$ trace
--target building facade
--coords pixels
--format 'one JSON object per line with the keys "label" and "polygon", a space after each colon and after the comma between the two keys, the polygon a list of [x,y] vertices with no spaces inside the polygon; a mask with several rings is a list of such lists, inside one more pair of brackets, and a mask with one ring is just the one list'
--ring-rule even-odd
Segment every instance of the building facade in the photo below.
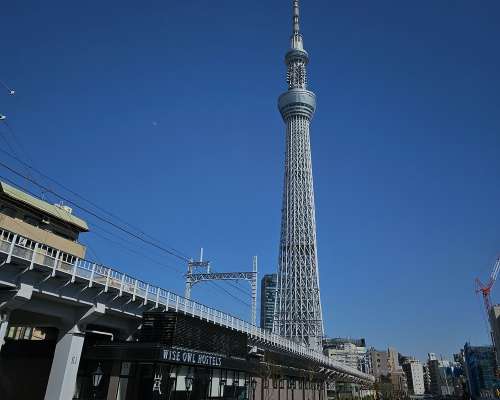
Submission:
{"label": "building facade", "polygon": [[331,339],[324,339],[323,344],[324,354],[328,356],[331,359],[350,366],[366,373],[370,373],[371,369],[370,362],[370,358],[368,355],[368,351],[366,346],[365,339],[337,338],[333,338]]}
{"label": "building facade", "polygon": [[85,247],[78,242],[79,234],[88,231],[87,223],[73,214],[71,208],[58,204],[53,205],[3,182],[0,182],[0,229],[15,232],[20,236],[44,243],[49,247],[60,249],[66,253],[81,259],[85,257]]}
{"label": "building facade", "polygon": [[371,348],[368,353],[369,355],[371,367],[371,372],[376,378],[380,378],[382,376],[387,376],[391,371],[389,355],[386,349],[382,351]]}
{"label": "building facade", "polygon": [[422,365],[423,369],[423,374],[424,382],[425,394],[430,394],[431,392],[431,378],[429,368],[427,364],[424,364]]}
{"label": "building facade", "polygon": [[465,373],[467,380],[469,391],[471,396],[474,400],[486,397],[496,397],[496,392],[500,387],[500,383],[498,379],[495,375],[495,355],[492,346],[472,346],[467,342],[464,347],[464,355]]}
{"label": "building facade", "polygon": [[429,358],[427,364],[427,369],[430,380],[429,390],[432,395],[437,396],[452,396],[459,397],[464,394],[464,373],[463,368],[460,362],[443,359],[438,359],[434,353],[429,353]]}
{"label": "building facade", "polygon": [[492,338],[493,340],[495,356],[496,368],[497,372],[499,370],[500,362],[500,305],[493,305],[490,309],[489,314],[489,318]]}
{"label": "building facade", "polygon": [[406,396],[408,391],[405,373],[399,364],[399,355],[396,349],[392,348],[382,351],[372,348],[368,351],[371,367],[371,373],[375,376],[378,388],[378,390],[384,398],[390,397],[401,398]]}
{"label": "building facade", "polygon": [[417,360],[407,360],[402,366],[403,370],[405,373],[409,392],[414,395],[423,395],[425,392],[424,378],[424,374],[423,367],[421,362]]}
{"label": "building facade", "polygon": [[[366,342],[364,338],[359,339],[347,338],[330,338],[323,340],[323,348],[324,354],[334,361],[336,361],[366,373],[371,373],[370,360],[366,346]],[[332,399],[342,399],[361,398],[373,396],[374,392],[370,390],[363,389],[360,385],[352,383],[337,383],[335,387],[328,391],[328,397]]]}
{"label": "building facade", "polygon": [[275,301],[276,299],[276,294],[277,274],[268,274],[264,275],[261,281],[261,299],[260,322],[260,327],[267,330],[271,331],[273,323]]}

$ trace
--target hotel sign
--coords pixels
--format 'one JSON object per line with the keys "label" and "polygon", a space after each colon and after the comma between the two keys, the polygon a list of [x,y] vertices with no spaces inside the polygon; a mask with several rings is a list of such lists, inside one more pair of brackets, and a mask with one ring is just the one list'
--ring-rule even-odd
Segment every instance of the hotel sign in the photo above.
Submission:
{"label": "hotel sign", "polygon": [[162,355],[162,359],[165,361],[180,363],[184,364],[201,365],[217,367],[221,366],[223,359],[222,357],[210,354],[198,352],[182,350],[174,349],[163,349]]}

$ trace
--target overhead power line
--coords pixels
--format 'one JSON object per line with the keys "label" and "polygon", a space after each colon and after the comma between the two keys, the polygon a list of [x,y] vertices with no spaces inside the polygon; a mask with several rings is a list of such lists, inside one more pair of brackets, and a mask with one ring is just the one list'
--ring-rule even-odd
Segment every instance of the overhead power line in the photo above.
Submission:
{"label": "overhead power line", "polygon": [[150,240],[144,238],[113,222],[108,219],[101,216],[85,207],[66,197],[61,195],[49,188],[39,183],[34,179],[14,169],[0,161],[0,165],[15,175],[25,179],[46,192],[51,194],[63,201],[75,207],[105,223],[106,223],[123,232],[137,239],[170,255],[187,262],[190,259],[175,252],[167,248],[157,244]]}
{"label": "overhead power line", "polygon": [[[191,258],[179,250],[161,245],[160,241],[119,217],[62,184],[21,159],[12,146],[5,132],[0,131],[0,134],[12,153],[12,154],[0,148],[0,152],[17,161],[27,169],[27,175],[24,174],[5,164],[0,162],[1,165],[12,173],[30,182],[43,191],[42,192],[49,193],[103,222],[108,224],[132,237],[175,257],[184,261],[189,261]],[[139,235],[99,215],[86,207],[84,207],[36,181],[31,175],[30,171],[34,171],[43,178],[57,185],[69,193],[84,201],[100,211],[117,220],[140,233]],[[8,132],[17,146],[30,162],[33,162],[18,139],[13,129],[7,122],[5,116],[0,115],[0,119],[7,128]],[[250,304],[242,300],[215,282],[210,282],[230,296],[241,303],[250,306]],[[2,86],[7,90],[9,95],[15,95],[16,91],[0,80],[0,86]],[[241,288],[229,282],[226,282],[240,291],[246,294]],[[172,267],[156,261],[148,256],[149,259],[163,266]],[[20,186],[8,179],[3,178],[16,186]],[[21,188],[36,197],[38,197],[25,188]],[[131,249],[127,249],[138,254],[145,255]],[[106,240],[111,241],[102,235],[98,235]],[[143,239],[145,237],[149,238],[149,240]],[[113,243],[120,245],[118,242]]]}
{"label": "overhead power line", "polygon": [[[108,211],[94,202],[74,191],[63,184],[45,174],[38,169],[27,163],[18,157],[0,148],[0,152],[15,160],[30,170],[34,171],[42,177],[59,186],[66,191],[71,194],[77,197],[86,202],[100,211],[105,213],[109,216],[121,222],[127,226],[137,231],[142,235],[147,237],[151,240],[155,242],[156,245],[163,247],[159,240],[148,234],[139,228],[129,223],[123,219],[116,215]],[[176,253],[184,258],[184,260],[188,260],[191,258],[181,251],[172,247],[168,246],[167,248],[171,251]],[[62,196],[57,195],[55,195],[60,198]],[[82,207],[78,206],[78,208],[83,209]],[[52,192],[50,188],[48,192]]]}
{"label": "overhead power line", "polygon": [[[27,163],[18,157],[0,148],[0,152],[23,165],[25,167],[35,172],[42,177],[59,186],[68,192],[93,206],[95,208],[120,221],[129,227],[134,229],[143,235],[154,241],[158,243],[159,241],[139,228],[129,223],[118,216],[110,212],[83,196],[69,188],[63,184],[45,174],[38,169]],[[250,291],[242,288],[232,282],[224,282],[228,285],[232,287],[246,295],[250,295]],[[170,250],[172,250],[182,256],[185,257],[184,260],[191,259],[186,254],[176,249],[169,247]]]}
{"label": "overhead power line", "polygon": [[[99,216],[93,212],[89,211],[73,202],[59,195],[50,189],[40,184],[33,179],[28,177],[0,161],[0,165],[14,174],[31,182],[36,186],[47,192],[48,192],[74,206],[102,221],[107,223],[127,234],[144,242],[141,238],[134,234]],[[216,282],[209,281],[209,283],[221,290],[233,299],[246,306],[251,307],[250,303],[247,302],[238,297]],[[165,267],[173,268],[184,277],[182,272],[169,265],[160,262],[148,256],[146,256],[142,253],[128,248],[127,250],[147,258],[159,265]],[[5,180],[34,196],[38,197],[26,188],[5,177],[0,176],[0,178]],[[96,232],[93,233],[105,240],[107,240],[123,247],[126,247]],[[188,260],[177,255],[171,254],[184,261],[188,261]],[[230,285],[239,290],[242,291],[242,289],[236,286]],[[145,241],[148,244],[157,247],[156,245]],[[169,252],[167,250],[160,247],[161,250]],[[0,148],[0,152],[5,152]],[[99,228],[104,230],[101,226]]]}

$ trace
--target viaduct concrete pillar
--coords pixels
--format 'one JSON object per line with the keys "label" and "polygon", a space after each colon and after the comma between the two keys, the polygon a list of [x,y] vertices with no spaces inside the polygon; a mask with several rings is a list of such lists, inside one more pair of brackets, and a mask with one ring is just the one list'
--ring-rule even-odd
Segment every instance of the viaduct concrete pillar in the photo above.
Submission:
{"label": "viaduct concrete pillar", "polygon": [[70,400],[73,398],[80,359],[84,341],[84,334],[79,329],[76,325],[68,331],[61,333],[57,342],[46,391],[45,396],[45,400]]}
{"label": "viaduct concrete pillar", "polygon": [[94,306],[87,310],[78,318],[76,323],[69,324],[70,329],[61,329],[55,350],[45,396],[45,400],[70,400],[73,398],[78,370],[82,352],[85,337],[84,330],[87,324],[91,323],[105,314],[105,305],[97,302]]}

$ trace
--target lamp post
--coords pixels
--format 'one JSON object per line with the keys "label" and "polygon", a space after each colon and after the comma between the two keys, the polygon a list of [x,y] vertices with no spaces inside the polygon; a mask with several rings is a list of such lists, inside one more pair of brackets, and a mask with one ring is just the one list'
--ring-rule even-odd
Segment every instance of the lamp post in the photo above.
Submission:
{"label": "lamp post", "polygon": [[227,381],[226,378],[222,378],[222,376],[219,381],[219,394],[221,398],[223,396],[224,386],[225,386]]}
{"label": "lamp post", "polygon": [[233,388],[233,397],[236,397],[236,389],[238,385],[239,381],[239,379],[233,378],[232,384]]}
{"label": "lamp post", "polygon": [[100,384],[101,381],[103,376],[103,371],[102,371],[100,363],[99,363],[96,369],[92,374],[93,395],[94,399],[97,397],[97,389]]}
{"label": "lamp post", "polygon": [[185,377],[185,385],[187,392],[187,397],[189,400],[191,393],[192,386],[193,384],[193,380],[194,380],[193,376],[189,375]]}
{"label": "lamp post", "polygon": [[252,395],[252,399],[254,400],[255,398],[255,394],[256,390],[257,382],[253,377],[250,383],[251,385]]}

